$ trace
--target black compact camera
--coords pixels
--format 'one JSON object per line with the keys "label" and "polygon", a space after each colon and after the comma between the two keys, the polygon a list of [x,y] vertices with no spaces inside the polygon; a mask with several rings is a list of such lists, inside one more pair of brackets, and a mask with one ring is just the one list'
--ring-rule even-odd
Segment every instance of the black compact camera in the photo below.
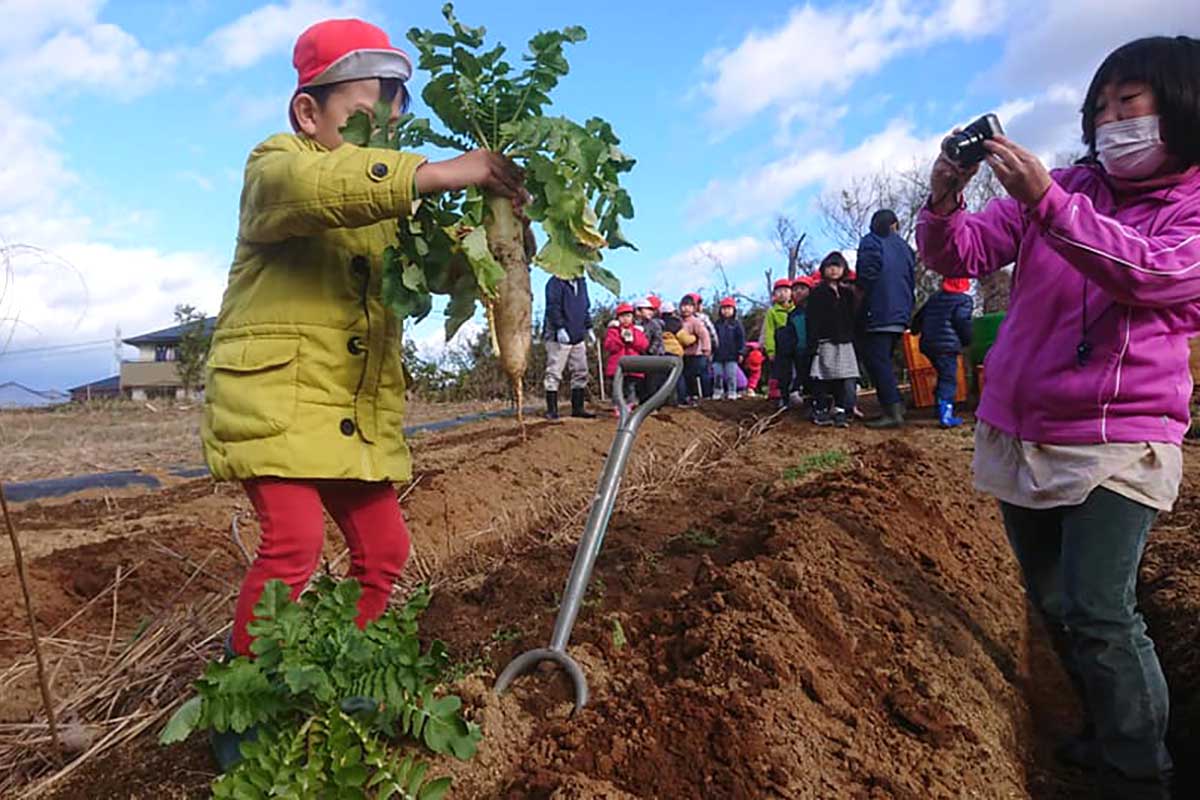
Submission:
{"label": "black compact camera", "polygon": [[942,151],[945,156],[961,168],[969,168],[983,161],[988,154],[983,145],[985,141],[1004,134],[998,117],[994,114],[986,114],[959,131],[945,138],[942,143]]}

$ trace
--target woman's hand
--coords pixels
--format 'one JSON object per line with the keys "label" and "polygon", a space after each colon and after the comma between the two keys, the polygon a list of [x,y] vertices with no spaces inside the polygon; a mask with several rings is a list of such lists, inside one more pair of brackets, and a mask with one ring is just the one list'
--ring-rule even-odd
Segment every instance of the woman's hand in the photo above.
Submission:
{"label": "woman's hand", "polygon": [[1026,206],[1036,206],[1053,183],[1049,172],[1036,156],[1005,137],[998,136],[983,143],[989,154],[986,160],[1000,182],[1012,197]]}
{"label": "woman's hand", "polygon": [[977,164],[965,169],[952,162],[943,154],[939,154],[932,168],[930,180],[930,188],[931,192],[930,207],[933,212],[944,215],[951,213],[959,207],[962,190],[979,169]]}

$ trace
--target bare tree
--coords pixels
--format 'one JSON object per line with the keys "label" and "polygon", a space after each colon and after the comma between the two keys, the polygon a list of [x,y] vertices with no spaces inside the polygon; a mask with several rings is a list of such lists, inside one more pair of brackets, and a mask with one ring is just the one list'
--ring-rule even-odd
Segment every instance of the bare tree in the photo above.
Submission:
{"label": "bare tree", "polygon": [[787,258],[787,273],[789,281],[793,281],[801,271],[807,272],[811,271],[812,261],[806,251],[805,245],[807,238],[807,233],[799,233],[793,220],[783,215],[776,215],[775,226],[776,245]]}

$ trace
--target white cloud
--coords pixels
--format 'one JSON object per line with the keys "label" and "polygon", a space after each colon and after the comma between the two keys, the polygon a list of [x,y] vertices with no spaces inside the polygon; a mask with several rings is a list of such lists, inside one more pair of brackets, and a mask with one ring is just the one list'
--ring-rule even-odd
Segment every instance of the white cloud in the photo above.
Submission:
{"label": "white cloud", "polygon": [[1143,36],[1184,34],[1195,36],[1200,17],[1195,0],[1141,0],[1135,3],[1100,4],[1094,0],[1056,0],[1052,3],[1034,0],[1009,0],[1013,6],[1012,18],[1020,23],[1010,30],[1000,62],[976,81],[980,85],[999,83],[1011,90],[1022,92],[1036,91],[1046,86],[1065,82],[1078,87],[1081,96],[1094,72],[1107,54],[1120,45]]}
{"label": "white cloud", "polygon": [[361,15],[365,5],[361,0],[340,0],[334,3],[321,0],[289,0],[281,4],[273,3],[256,9],[221,27],[208,36],[204,49],[217,59],[219,66],[228,69],[240,69],[252,66],[268,55],[290,50],[299,34],[310,25],[323,19]]}
{"label": "white cloud", "polygon": [[750,236],[699,242],[686,249],[667,258],[655,278],[655,283],[669,298],[674,293],[680,294],[684,291],[705,288],[714,285],[718,280],[717,263],[728,270],[762,256],[772,250],[772,245],[763,239]]}
{"label": "white cloud", "polygon": [[764,217],[779,211],[799,192],[810,187],[833,188],[854,178],[890,168],[906,168],[916,160],[933,160],[943,134],[922,137],[915,133],[911,122],[901,119],[891,122],[884,130],[869,137],[850,150],[815,149],[787,155],[735,180],[715,179],[689,201],[687,215],[692,222],[702,222],[719,217],[738,222]]}
{"label": "white cloud", "polygon": [[99,21],[100,2],[32,2],[28,0],[5,0],[0,12],[5,24],[0,31],[0,73],[5,76],[4,93],[43,96],[56,89],[101,88],[119,98],[134,97],[168,81],[179,58],[176,52],[154,52],[141,45],[135,37],[120,27]]}
{"label": "white cloud", "polygon": [[875,72],[897,55],[950,38],[967,38],[987,33],[1001,22],[1002,15],[984,0],[874,0],[864,8],[855,9],[847,6],[818,7],[810,3],[793,9],[784,25],[776,30],[750,32],[736,48],[709,52],[702,61],[711,76],[702,90],[714,103],[708,116],[720,129],[731,129],[766,109],[777,108],[786,121],[789,106],[818,99],[825,102],[847,90],[857,79]]}
{"label": "white cloud", "polygon": [[463,324],[448,343],[445,338],[444,317],[436,311],[424,320],[406,331],[406,337],[412,340],[416,347],[419,355],[426,360],[440,360],[449,350],[468,346],[472,342],[484,331],[484,325],[476,319],[470,319]]}

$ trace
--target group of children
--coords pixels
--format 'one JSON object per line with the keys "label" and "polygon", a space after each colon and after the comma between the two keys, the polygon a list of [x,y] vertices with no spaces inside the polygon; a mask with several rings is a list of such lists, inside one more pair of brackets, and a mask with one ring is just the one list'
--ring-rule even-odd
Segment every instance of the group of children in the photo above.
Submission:
{"label": "group of children", "polygon": [[[756,394],[765,374],[767,398],[782,408],[803,408],[816,425],[848,427],[855,414],[860,370],[854,342],[858,331],[859,302],[854,275],[842,253],[835,251],[824,257],[816,274],[775,281],[771,305],[765,314],[762,341],[748,341],[733,297],[721,299],[716,321],[703,311],[702,297],[694,292],[684,296],[677,306],[653,296],[619,305],[605,337],[606,377],[614,376],[619,358],[629,355],[676,355],[684,360],[673,403],[684,407],[697,405],[701,398],[737,400],[739,396]],[[921,349],[939,373],[936,391],[940,424],[947,428],[962,424],[954,414],[958,356],[970,342],[972,306],[968,279],[944,279],[942,287],[914,317],[912,330],[921,336]],[[642,402],[657,390],[660,376],[627,375],[628,402]]]}

